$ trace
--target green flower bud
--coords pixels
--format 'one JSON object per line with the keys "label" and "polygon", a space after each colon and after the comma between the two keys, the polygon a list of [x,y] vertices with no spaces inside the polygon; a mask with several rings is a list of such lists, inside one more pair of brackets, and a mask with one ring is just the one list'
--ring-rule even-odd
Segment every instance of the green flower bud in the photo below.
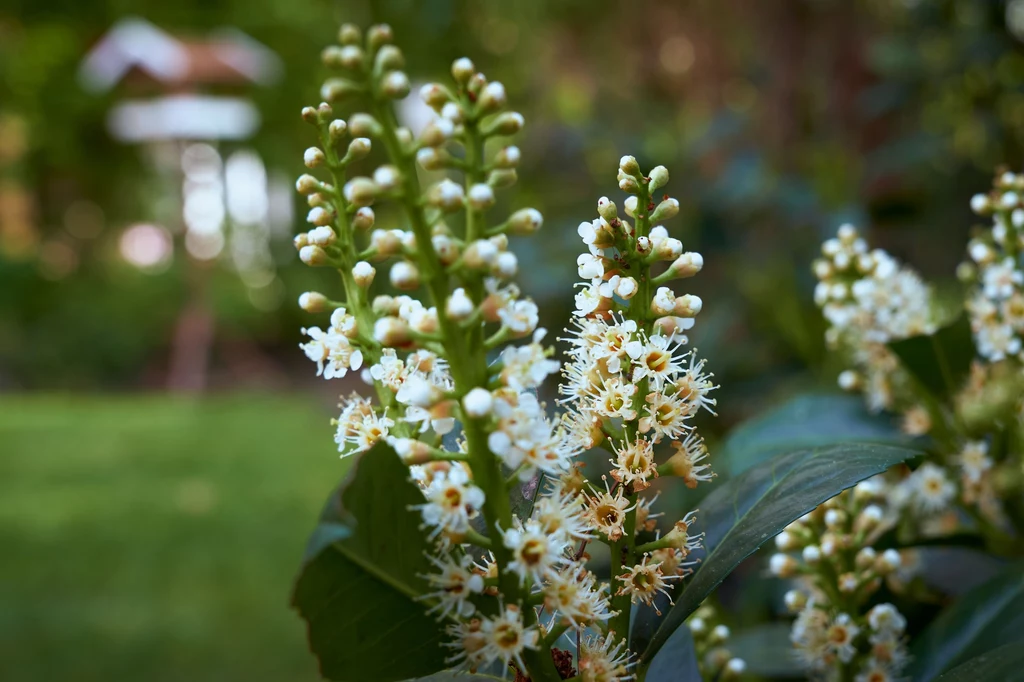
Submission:
{"label": "green flower bud", "polygon": [[453,62],[451,70],[452,75],[455,81],[464,87],[475,73],[475,67],[472,61],[464,57],[458,59]]}
{"label": "green flower bud", "polygon": [[341,78],[330,78],[325,81],[321,88],[320,94],[323,99],[331,101],[339,101],[358,93],[362,90],[359,85],[349,80]]}
{"label": "green flower bud", "polygon": [[402,69],[405,65],[405,59],[400,49],[393,45],[384,45],[378,52],[375,58],[375,70],[380,73]]}
{"label": "green flower bud", "polygon": [[508,221],[508,230],[514,234],[521,235],[531,234],[539,230],[543,223],[543,217],[541,213],[535,209],[531,208],[525,208],[517,211],[511,215]]}
{"label": "green flower bud", "polygon": [[481,131],[485,136],[504,135],[512,135],[521,131],[525,122],[523,116],[517,112],[505,112],[495,117],[491,120],[481,127]]}
{"label": "green flower bud", "polygon": [[355,25],[347,22],[340,27],[338,38],[339,42],[343,45],[357,45],[362,42],[362,37],[361,30]]}
{"label": "green flower bud", "polygon": [[381,81],[381,92],[386,96],[395,99],[401,99],[407,96],[410,91],[410,83],[408,77],[404,72],[395,70],[389,72],[384,75]]}
{"label": "green flower bud", "polygon": [[352,140],[349,145],[345,159],[346,163],[364,158],[369,154],[372,148],[371,141],[367,138],[359,137]]}
{"label": "green flower bud", "polygon": [[666,185],[669,180],[669,172],[665,166],[659,165],[650,171],[649,176],[650,181],[649,188],[652,192]]}
{"label": "green flower bud", "polygon": [[364,177],[355,177],[348,181],[343,188],[343,193],[346,200],[351,204],[357,206],[367,206],[372,204],[377,193],[378,189],[376,185],[370,178]]}
{"label": "green flower bud", "polygon": [[345,121],[341,119],[335,119],[329,124],[328,129],[330,139],[333,144],[338,144],[344,136],[347,130],[347,125]]}
{"label": "green flower bud", "polygon": [[669,198],[664,200],[658,204],[650,218],[652,223],[656,223],[670,219],[679,213],[679,204],[677,200],[673,198]]}
{"label": "green flower bud", "polygon": [[301,115],[304,121],[315,126],[318,122],[317,110],[313,107],[307,106],[302,108]]}
{"label": "green flower bud", "polygon": [[487,182],[491,187],[498,188],[507,187],[515,184],[517,180],[517,172],[513,169],[495,169],[489,173]]}
{"label": "green flower bud", "polygon": [[350,133],[353,137],[365,138],[380,137],[383,131],[381,124],[371,115],[367,113],[359,112],[352,115],[349,120],[348,125]]}
{"label": "green flower bud", "polygon": [[386,24],[380,24],[369,27],[367,34],[367,41],[369,48],[372,52],[376,52],[380,48],[386,44],[393,42],[393,33],[391,27]]}
{"label": "green flower bud", "polygon": [[602,197],[598,200],[597,209],[599,214],[606,222],[610,223],[617,219],[618,217],[616,204],[606,197]]}

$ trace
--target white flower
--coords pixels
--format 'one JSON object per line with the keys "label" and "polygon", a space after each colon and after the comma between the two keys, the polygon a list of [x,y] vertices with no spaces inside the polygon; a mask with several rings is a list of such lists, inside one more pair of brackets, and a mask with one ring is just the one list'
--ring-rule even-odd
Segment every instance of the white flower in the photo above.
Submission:
{"label": "white flower", "polygon": [[419,376],[413,375],[407,377],[403,382],[396,395],[396,399],[401,403],[406,405],[418,407],[428,407],[433,403],[434,388],[429,381]]}
{"label": "white flower", "polygon": [[581,640],[581,650],[579,656],[579,665],[581,677],[585,682],[622,682],[633,679],[631,668],[636,664],[628,649],[625,637],[617,640],[615,632],[610,632],[605,635],[590,635]]}
{"label": "white flower", "polygon": [[597,585],[596,576],[579,563],[569,563],[558,572],[549,574],[543,588],[545,608],[566,619],[575,627],[580,628],[594,623],[608,621],[613,615],[606,593],[608,584]]}
{"label": "white flower", "polygon": [[581,278],[590,280],[602,278],[604,274],[604,267],[603,258],[588,253],[579,255],[577,259],[578,273]]}
{"label": "white flower", "polygon": [[480,418],[490,414],[493,404],[493,399],[490,392],[486,388],[476,387],[469,391],[463,398],[463,406],[468,417],[475,418]]}
{"label": "white flower", "polygon": [[508,605],[501,610],[498,615],[456,624],[449,627],[449,633],[455,637],[454,647],[458,651],[452,658],[452,662],[461,663],[471,669],[499,660],[507,667],[514,660],[521,670],[527,669],[521,656],[524,649],[537,649],[539,634],[536,626],[524,627],[520,610],[516,606]]}
{"label": "white flower", "polygon": [[513,559],[506,568],[519,576],[521,582],[531,579],[536,584],[542,584],[547,576],[567,561],[564,551],[569,547],[565,533],[548,534],[538,521],[531,519],[524,523],[515,517],[512,527],[502,532],[503,545],[511,550]]}
{"label": "white flower", "polygon": [[435,591],[422,595],[421,599],[433,599],[438,601],[427,613],[440,612],[440,620],[449,616],[466,618],[475,612],[475,606],[468,599],[473,594],[480,594],[484,588],[484,578],[473,569],[472,555],[464,554],[456,561],[453,557],[438,558],[428,554],[428,559],[439,569],[439,573],[434,573],[423,576]]}
{"label": "white flower", "polygon": [[1024,273],[1017,269],[1013,258],[1007,257],[1002,262],[989,264],[982,271],[982,283],[985,296],[991,299],[1002,299],[1011,296],[1014,292],[1016,287],[1020,287],[1024,282]]}
{"label": "white flower", "polygon": [[947,477],[945,470],[934,464],[926,462],[913,473],[907,480],[913,502],[920,511],[927,514],[939,512],[947,508],[956,494],[956,487]]}
{"label": "white flower", "polygon": [[902,633],[906,627],[906,620],[892,604],[888,603],[875,605],[868,613],[868,621],[871,628],[874,632],[897,634]]}
{"label": "white flower", "polygon": [[485,498],[484,492],[470,482],[467,470],[461,466],[455,465],[444,471],[436,471],[425,492],[427,503],[413,507],[420,510],[424,521],[427,525],[435,527],[431,538],[442,532],[464,534],[469,528],[469,521],[483,505]]}
{"label": "white flower", "polygon": [[498,311],[498,316],[504,326],[511,330],[515,335],[520,336],[532,333],[536,329],[539,322],[538,309],[534,301],[527,299],[521,299],[510,303]]}
{"label": "white flower", "polygon": [[559,371],[560,365],[558,361],[548,358],[543,347],[538,343],[539,337],[543,339],[543,328],[535,331],[533,343],[518,347],[508,346],[502,351],[501,362],[503,366],[500,376],[505,385],[518,392],[539,387],[548,376]]}
{"label": "white flower", "polygon": [[353,393],[351,397],[343,403],[343,408],[336,422],[336,432],[334,438],[342,457],[369,450],[380,440],[387,438],[390,428],[394,426],[394,421],[386,416],[386,412],[378,416],[369,401]]}
{"label": "white flower", "polygon": [[358,370],[362,364],[362,354],[360,350],[352,346],[348,338],[332,328],[325,332],[316,326],[306,329],[301,329],[303,333],[310,337],[311,341],[299,345],[309,359],[317,363],[318,370],[317,375],[329,379],[344,377],[349,370]]}

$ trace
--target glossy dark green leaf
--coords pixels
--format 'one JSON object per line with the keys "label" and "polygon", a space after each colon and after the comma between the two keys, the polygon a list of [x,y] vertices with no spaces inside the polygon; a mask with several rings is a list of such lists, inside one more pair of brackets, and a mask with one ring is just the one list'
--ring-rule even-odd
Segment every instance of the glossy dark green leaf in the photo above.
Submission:
{"label": "glossy dark green leaf", "polygon": [[701,682],[702,678],[699,671],[697,658],[693,640],[688,627],[679,627],[671,636],[646,671],[643,682]]}
{"label": "glossy dark green leaf", "polygon": [[941,396],[958,391],[968,376],[971,362],[975,356],[975,352],[969,320],[962,314],[958,319],[932,334],[916,336],[889,343],[889,347],[898,357],[903,367],[920,385],[934,395]]}
{"label": "glossy dark green leaf", "polygon": [[732,655],[744,660],[746,664],[746,672],[753,676],[764,677],[802,678],[808,673],[795,654],[790,638],[791,624],[782,622],[773,622],[742,629],[732,634],[726,645]]}
{"label": "glossy dark green leaf", "polygon": [[936,682],[971,682],[1003,680],[1007,681],[1024,678],[1024,638],[1016,642],[1001,646],[971,659],[959,665],[938,677]]}
{"label": "glossy dark green leaf", "polygon": [[439,624],[425,613],[425,604],[414,599],[426,588],[420,575],[430,571],[425,552],[430,548],[418,513],[408,507],[424,502],[421,492],[408,479],[408,470],[390,448],[381,443],[359,458],[354,471],[329,499],[307,547],[305,559],[291,601],[307,624],[310,648],[318,658],[323,677],[341,682],[392,681],[428,675],[445,667]]}
{"label": "glossy dark green leaf", "polygon": [[734,476],[779,453],[846,442],[866,442],[908,446],[913,440],[901,432],[891,417],[869,413],[859,395],[823,393],[799,395],[737,427],[724,442],[721,459],[728,474]]}
{"label": "glossy dark green leaf", "polygon": [[705,553],[697,572],[685,581],[682,593],[677,596],[675,605],[668,611],[642,656],[640,666],[645,668],[684,621],[739,563],[793,521],[843,490],[920,453],[910,449],[883,445],[856,443],[828,446],[780,455],[747,471],[717,488],[702,502],[697,522],[705,532]]}
{"label": "glossy dark green leaf", "polygon": [[915,682],[926,682],[934,679],[943,672],[997,647],[1019,639],[1024,631],[1024,563],[1016,563],[1008,566],[994,578],[964,595],[946,609],[924,630],[911,647],[912,660],[907,673]]}
{"label": "glossy dark green leaf", "polygon": [[970,547],[934,545],[914,547],[906,549],[915,568],[914,574],[920,577],[925,585],[944,594],[956,596],[961,595],[995,577],[1006,566],[1006,561],[987,553],[980,549]]}

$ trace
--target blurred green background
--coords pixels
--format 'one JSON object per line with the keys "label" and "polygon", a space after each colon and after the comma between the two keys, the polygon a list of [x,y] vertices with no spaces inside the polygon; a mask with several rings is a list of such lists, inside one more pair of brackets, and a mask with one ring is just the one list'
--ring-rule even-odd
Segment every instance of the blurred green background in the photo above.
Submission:
{"label": "blurred green background", "polygon": [[[597,196],[613,193],[617,158],[633,152],[645,167],[666,164],[674,177],[666,189],[684,205],[672,232],[705,255],[707,270],[688,284],[706,303],[693,338],[708,354],[720,384],[720,418],[706,426],[719,432],[796,388],[832,384],[833,373],[824,360],[809,265],[822,238],[848,219],[934,281],[951,280],[971,223],[967,199],[985,188],[996,164],[1020,167],[1024,137],[1024,0],[708,0],[624,3],[601,0],[433,1],[220,0],[7,0],[0,9],[0,537],[0,680],[313,679],[299,620],[285,608],[289,583],[320,502],[343,472],[331,446],[329,421],[340,386],[317,380],[296,347],[304,318],[292,302],[305,289],[331,290],[324,274],[300,267],[290,243],[305,209],[289,188],[311,139],[297,111],[315,100],[322,73],[317,56],[342,21],[391,23],[415,81],[443,78],[452,59],[468,54],[490,78],[502,81],[527,122],[516,205],[535,205],[547,216],[542,232],[515,245],[525,264],[522,287],[541,303],[548,328],[562,328],[570,310],[578,222],[592,217]],[[259,113],[258,127],[230,139],[119,141],[112,120],[125,104],[189,95],[235,98]],[[139,68],[167,60],[166,43],[187,51],[206,71],[173,80]],[[103,86],[89,85],[89,55],[120,45],[104,68],[132,67]],[[228,44],[256,70],[213,68],[212,47]],[[195,214],[203,192],[226,184],[227,203]],[[159,41],[118,33],[133,17],[149,22]],[[247,177],[260,186],[233,204],[232,187]]]}

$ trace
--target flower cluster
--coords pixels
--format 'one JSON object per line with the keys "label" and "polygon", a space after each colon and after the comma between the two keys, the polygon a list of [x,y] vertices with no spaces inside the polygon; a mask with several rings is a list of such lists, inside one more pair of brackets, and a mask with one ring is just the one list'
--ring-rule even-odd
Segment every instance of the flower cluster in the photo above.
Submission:
{"label": "flower cluster", "polygon": [[[300,307],[313,314],[330,314],[329,328],[308,327],[302,349],[327,380],[356,372],[375,389],[376,401],[356,394],[343,401],[334,436],[343,457],[363,452],[384,441],[397,454],[424,495],[414,507],[435,547],[421,600],[446,625],[453,666],[474,670],[499,664],[538,681],[558,679],[568,670],[591,682],[630,680],[635,657],[626,648],[631,601],[650,605],[686,572],[699,537],[691,534],[692,512],[659,534],[652,498],[639,496],[659,474],[680,476],[691,487],[710,478],[706,450],[690,421],[701,408],[711,410],[713,385],[702,361],[682,350],[701,299],[656,286],[699,272],[703,261],[657,224],[679,212],[675,199],[652,200],[653,192],[668,182],[668,172],[660,166],[645,176],[631,157],[624,157],[618,175],[631,225],[606,198],[599,203],[600,218],[579,228],[589,251],[579,262],[582,286],[563,395],[575,402],[564,417],[550,418],[535,390],[562,366],[543,343],[537,308],[512,282],[519,266],[507,235],[533,233],[543,225],[540,213],[527,207],[495,220],[496,191],[515,183],[520,150],[499,140],[523,129],[523,116],[507,109],[505,87],[479,73],[467,58],[452,63],[453,84],[425,84],[418,95],[436,115],[417,133],[399,124],[392,104],[412,90],[388,26],[374,26],[366,34],[347,24],[322,60],[338,73],[323,84],[321,105],[304,109],[302,117],[316,129],[320,143],[306,151],[303,162],[315,173],[299,177],[296,189],[308,199],[311,229],[294,240],[303,263],[339,270],[344,291],[343,302],[314,291],[301,295]],[[611,480],[595,486],[584,478],[576,456],[607,441],[613,454]],[[586,566],[590,542],[608,543],[616,560],[610,581],[602,581]],[[513,514],[509,492],[536,485],[539,477],[547,481],[526,515]],[[374,205],[396,203],[405,219],[406,229],[377,228]],[[372,294],[378,269],[387,267],[392,293]],[[371,171],[360,166],[380,146],[387,159]],[[575,658],[554,646],[572,634],[578,644]],[[333,107],[354,103],[366,105],[343,121]],[[655,448],[665,443],[675,450],[661,465],[655,462]],[[650,272],[660,261],[670,265],[659,275]],[[421,172],[438,179],[421,187]]]}
{"label": "flower cluster", "polygon": [[913,270],[903,266],[883,249],[871,250],[853,225],[844,225],[839,228],[837,237],[825,241],[822,247],[823,258],[816,260],[813,267],[818,280],[814,296],[829,325],[825,338],[831,347],[841,349],[849,355],[855,367],[840,374],[840,385],[847,390],[862,389],[872,410],[891,409],[896,403],[903,379],[897,360],[884,344],[891,341],[933,332],[935,328],[930,290]]}
{"label": "flower cluster", "polygon": [[[587,249],[577,260],[579,277],[574,324],[568,330],[569,355],[559,390],[567,410],[562,419],[573,443],[580,451],[602,446],[611,453],[609,475],[599,484],[563,480],[563,486],[580,491],[590,535],[612,547],[612,605],[618,616],[610,625],[611,631],[624,635],[631,602],[658,609],[658,598],[667,599],[673,582],[690,572],[689,553],[699,545],[701,538],[690,531],[695,516],[691,512],[649,542],[637,541],[639,536],[655,532],[654,498],[640,496],[658,476],[678,476],[690,487],[711,479],[705,444],[691,423],[701,409],[711,411],[716,401],[709,395],[716,387],[695,353],[683,350],[689,339],[682,333],[691,327],[702,306],[700,298],[690,294],[678,295],[665,284],[697,274],[704,263],[699,253],[689,252],[658,223],[676,215],[679,203],[673,198],[653,199],[653,193],[668,182],[668,171],[660,166],[643,175],[633,156],[620,159],[619,186],[629,194],[621,217],[615,203],[604,196],[597,202],[598,218],[579,224],[578,233]],[[650,269],[659,261],[668,264],[661,274],[652,275]],[[671,453],[658,463],[658,453],[666,449]]]}
{"label": "flower cluster", "polygon": [[1024,246],[1024,176],[1007,171],[998,175],[990,194],[978,194],[972,198],[971,207],[979,215],[991,217],[991,225],[971,240],[968,246],[969,261],[961,264],[957,274],[972,285],[966,307],[969,314],[978,354],[991,363],[1010,358],[1022,359],[1022,339],[1024,335],[1024,268],[1020,257]]}
{"label": "flower cluster", "polygon": [[791,639],[801,661],[816,677],[826,680],[856,680],[860,682],[882,682],[900,679],[900,672],[907,660],[904,632],[906,621],[893,605],[885,603],[868,607],[869,602],[887,576],[900,569],[901,556],[894,548],[878,552],[872,545],[886,527],[885,486],[879,479],[870,479],[831,499],[789,526],[774,539],[779,552],[771,557],[770,566],[772,573],[781,578],[798,580],[799,586],[785,594],[786,607],[798,614],[791,631]]}
{"label": "flower cluster", "polygon": [[728,627],[722,623],[718,609],[706,602],[687,619],[686,624],[692,636],[700,674],[702,680],[737,680],[746,670],[746,662],[742,659],[733,656],[727,647],[731,632]]}

